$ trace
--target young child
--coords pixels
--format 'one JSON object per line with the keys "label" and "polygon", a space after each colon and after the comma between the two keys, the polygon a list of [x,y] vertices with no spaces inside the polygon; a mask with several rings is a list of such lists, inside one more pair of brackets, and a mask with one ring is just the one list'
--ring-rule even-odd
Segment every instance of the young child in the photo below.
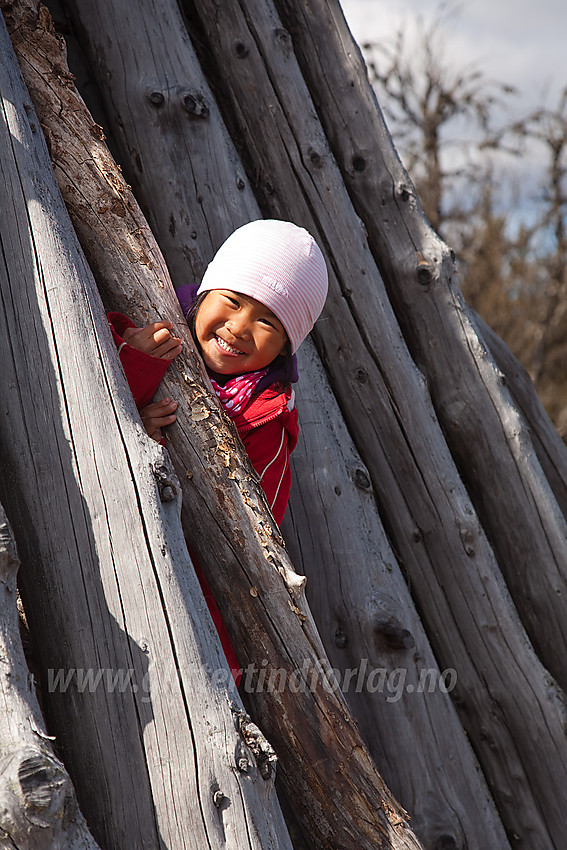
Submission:
{"label": "young child", "polygon": [[[328,286],[326,265],[319,247],[307,231],[291,223],[277,220],[258,220],[239,227],[222,245],[207,268],[200,286],[186,285],[176,291],[214,389],[225,411],[235,424],[251,462],[257,473],[277,524],[281,523],[287,506],[291,483],[289,459],[298,439],[298,420],[292,385],[297,379],[295,352],[312,328],[324,305]],[[180,340],[170,334],[173,326],[170,322],[159,322],[138,330],[124,315],[110,312],[109,318],[123,367],[147,431],[155,439],[161,439],[161,428],[175,421],[176,403],[168,398],[150,403],[169,364],[181,351]],[[231,667],[235,659],[220,617],[200,569],[196,569]]]}

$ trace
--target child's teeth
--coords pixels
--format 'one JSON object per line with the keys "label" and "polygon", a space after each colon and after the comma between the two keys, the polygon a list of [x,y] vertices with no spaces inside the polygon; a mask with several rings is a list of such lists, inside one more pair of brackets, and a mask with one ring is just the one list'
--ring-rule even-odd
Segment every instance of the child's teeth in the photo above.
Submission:
{"label": "child's teeth", "polygon": [[234,348],[229,345],[226,341],[219,337],[217,337],[219,344],[228,351],[235,354],[240,354],[241,352],[237,349]]}

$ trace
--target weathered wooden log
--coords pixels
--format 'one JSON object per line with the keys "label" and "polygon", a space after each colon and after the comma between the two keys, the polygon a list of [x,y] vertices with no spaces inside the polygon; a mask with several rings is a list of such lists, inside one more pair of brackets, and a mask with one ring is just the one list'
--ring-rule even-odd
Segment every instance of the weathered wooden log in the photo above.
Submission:
{"label": "weathered wooden log", "polygon": [[[402,165],[381,116],[360,52],[350,33],[337,0],[313,0],[309,4],[274,0],[289,31],[306,80],[313,95],[330,144],[355,207],[367,228],[369,243],[383,275],[391,301],[414,359],[426,378],[433,402],[452,454],[473,501],[528,634],[542,660],[563,688],[567,688],[567,658],[563,648],[567,640],[567,525],[540,466],[529,433],[494,362],[477,331],[473,314],[464,303],[458,287],[454,256],[427,223],[410,180]],[[369,334],[373,327],[363,311],[358,315],[362,328]],[[332,119],[339,110],[341,122]]]}
{"label": "weathered wooden log", "polygon": [[229,847],[291,849],[274,793],[273,776],[263,775],[249,744],[253,739],[235,693],[238,728],[227,697],[230,674],[191,564],[181,529],[179,486],[165,450],[145,435],[116,357],[115,348],[95,285],[56,187],[45,141],[24,85],[2,19],[0,29],[0,166],[5,190],[0,196],[1,239],[0,392],[6,403],[0,421],[1,489],[6,510],[21,541],[22,593],[47,675],[43,685],[51,723],[91,830],[106,848],[176,848]]}
{"label": "weathered wooden log", "polygon": [[[260,672],[299,676],[300,690],[255,687],[251,699],[273,733],[289,794],[310,840],[316,846],[409,848],[419,846],[401,810],[382,781],[341,698],[319,672],[325,654],[302,594],[303,579],[294,573],[276,527],[265,506],[265,498],[214,397],[203,381],[203,373],[186,328],[178,327],[185,344],[185,353],[174,363],[164,389],[179,399],[179,427],[172,431],[169,446],[185,484],[185,527],[211,577],[218,576],[214,587],[224,598],[233,597],[233,626],[243,663],[267,662]],[[134,320],[144,321],[149,311],[149,298],[137,279],[121,281]],[[158,315],[176,316],[175,295],[165,280],[155,279],[150,303]],[[117,179],[122,201],[127,190],[117,171],[106,173],[109,161],[107,154],[100,174],[105,195]],[[89,168],[76,177],[85,193],[84,173],[97,170],[99,147],[93,138]],[[118,215],[115,230],[115,250],[119,250],[128,228]],[[67,119],[93,123],[77,100]],[[94,188],[86,199],[96,198],[98,189]],[[104,328],[98,326],[102,339],[106,340]],[[170,56],[175,56],[174,45],[169,44]]]}
{"label": "weathered wooden log", "polygon": [[0,849],[9,850],[16,847],[25,850],[50,850],[55,847],[65,850],[96,850],[97,846],[79,809],[71,780],[63,764],[54,754],[51,739],[47,734],[25,657],[19,630],[16,581],[19,564],[15,541],[4,511],[0,504]]}
{"label": "weathered wooden log", "polygon": [[390,788],[411,814],[413,828],[426,847],[507,847],[507,840],[448,694],[456,686],[457,670],[439,670],[397,562],[377,515],[370,476],[354,447],[312,343],[306,342],[299,353],[300,379],[297,392],[301,426],[299,443],[292,457],[294,493],[282,529],[294,563],[307,577],[306,594],[332,665],[364,737]]}
{"label": "weathered wooden log", "polygon": [[[350,429],[372,476],[388,532],[408,574],[440,666],[456,668],[459,676],[454,696],[508,830],[543,848],[561,840],[565,784],[556,777],[565,771],[565,759],[557,753],[565,748],[563,697],[537,659],[514,610],[491,549],[452,460],[424,384],[408,354],[357,217],[353,211],[293,55],[288,35],[267,2],[193,4],[201,16],[200,41],[207,35],[211,48],[204,51],[204,64],[224,107],[232,137],[238,140],[251,181],[268,216],[291,218],[308,227],[326,249],[332,285],[324,318],[316,325],[315,338]],[[168,220],[162,211],[173,208],[175,198],[156,200],[153,225],[157,234]],[[97,56],[102,87],[108,75],[109,59],[100,49]],[[174,181],[176,167],[163,163],[162,186]],[[134,88],[118,110],[133,115]],[[153,163],[150,141],[141,161]],[[87,28],[94,33],[103,25],[92,21]],[[525,688],[525,670],[536,690]],[[543,720],[533,725],[534,713]],[[129,144],[123,146],[125,163]]]}
{"label": "weathered wooden log", "polygon": [[525,418],[528,424],[535,451],[563,515],[567,517],[567,454],[564,443],[549,417],[542,403],[536,393],[530,377],[523,365],[516,359],[506,344],[480,316],[476,313],[475,321],[484,340],[488,346],[495,361],[518,408]]}

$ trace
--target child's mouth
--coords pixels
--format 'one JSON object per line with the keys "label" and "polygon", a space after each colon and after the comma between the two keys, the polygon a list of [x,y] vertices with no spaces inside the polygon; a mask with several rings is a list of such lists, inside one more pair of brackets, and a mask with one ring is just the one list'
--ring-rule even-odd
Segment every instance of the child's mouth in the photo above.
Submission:
{"label": "child's mouth", "polygon": [[222,350],[229,354],[234,355],[242,355],[246,353],[231,346],[223,339],[217,335],[215,335],[215,340]]}

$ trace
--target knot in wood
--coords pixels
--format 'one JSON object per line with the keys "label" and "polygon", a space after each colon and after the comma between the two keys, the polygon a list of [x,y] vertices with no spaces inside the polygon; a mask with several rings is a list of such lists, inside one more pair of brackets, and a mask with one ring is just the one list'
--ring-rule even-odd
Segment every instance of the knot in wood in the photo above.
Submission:
{"label": "knot in wood", "polygon": [[417,265],[416,270],[418,283],[423,286],[428,286],[434,281],[434,274],[433,265],[429,259],[419,250],[417,253]]}
{"label": "knot in wood", "polygon": [[378,621],[375,625],[375,631],[384,641],[388,648],[396,650],[409,649],[415,647],[415,641],[410,631],[404,628],[398,623],[389,619],[388,621]]}
{"label": "knot in wood", "polygon": [[167,485],[160,489],[160,498],[162,502],[169,502],[175,499],[176,492],[173,486]]}
{"label": "knot in wood", "polygon": [[309,148],[308,152],[308,156],[310,161],[313,165],[317,167],[322,164],[322,158],[319,152],[318,152],[313,148]]}
{"label": "knot in wood", "polygon": [[249,53],[249,49],[245,43],[239,40],[234,43],[234,50],[238,58],[245,58]]}
{"label": "knot in wood", "polygon": [[348,638],[340,628],[336,628],[334,639],[335,645],[339,648],[345,648],[348,644]]}
{"label": "knot in wood", "polygon": [[18,781],[25,800],[29,818],[35,821],[38,816],[42,819],[49,813],[50,820],[58,810],[62,813],[66,794],[68,790],[68,780],[62,767],[53,759],[45,753],[30,751],[21,761],[18,771]]}
{"label": "knot in wood", "polygon": [[228,799],[221,790],[216,790],[213,795],[213,802],[216,808],[220,808],[224,801]]}
{"label": "knot in wood", "polygon": [[352,166],[355,172],[359,172],[359,173],[364,171],[366,167],[366,161],[363,157],[359,155],[355,155],[352,160]]}
{"label": "knot in wood", "polygon": [[291,55],[291,48],[292,46],[290,33],[284,28],[281,27],[274,30],[274,38],[283,50],[285,56],[288,57]]}
{"label": "knot in wood", "polygon": [[203,119],[207,119],[209,115],[209,108],[202,94],[200,93],[188,93],[183,97],[182,102],[183,107],[191,117]]}
{"label": "knot in wood", "polygon": [[169,502],[174,500],[177,494],[177,489],[175,484],[168,472],[165,466],[159,465],[154,468],[154,475],[157,483],[160,500],[163,503]]}
{"label": "knot in wood", "polygon": [[363,384],[367,382],[368,378],[368,374],[364,369],[360,368],[356,370],[355,376],[355,380],[360,383]]}
{"label": "knot in wood", "polygon": [[371,482],[369,476],[366,471],[360,468],[357,468],[354,473],[354,482],[357,487],[365,491],[369,491],[371,488]]}
{"label": "knot in wood", "polygon": [[242,737],[237,746],[236,761],[238,769],[243,772],[247,772],[250,766],[248,751],[255,760],[262,779],[268,780],[276,770],[277,756],[270,743],[245,711],[231,704],[235,727]]}
{"label": "knot in wood", "polygon": [[475,555],[475,550],[473,545],[474,539],[474,535],[471,530],[463,527],[460,531],[460,534],[464,549],[467,556],[472,557]]}
{"label": "knot in wood", "polygon": [[165,101],[165,97],[163,93],[159,91],[154,91],[149,94],[149,102],[154,106],[158,108],[162,106]]}
{"label": "knot in wood", "polygon": [[434,846],[434,850],[457,850],[459,845],[453,835],[443,834],[437,840]]}

